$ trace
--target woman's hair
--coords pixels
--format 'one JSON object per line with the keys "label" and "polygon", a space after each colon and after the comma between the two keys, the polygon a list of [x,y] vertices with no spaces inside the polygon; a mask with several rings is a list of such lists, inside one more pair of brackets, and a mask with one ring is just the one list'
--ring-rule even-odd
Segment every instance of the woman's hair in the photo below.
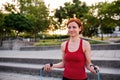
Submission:
{"label": "woman's hair", "polygon": [[70,18],[70,20],[68,20],[67,25],[68,27],[68,24],[72,22],[76,22],[78,25],[80,29],[81,26],[81,31],[78,33],[81,34],[83,30],[83,27],[80,19],[76,18]]}

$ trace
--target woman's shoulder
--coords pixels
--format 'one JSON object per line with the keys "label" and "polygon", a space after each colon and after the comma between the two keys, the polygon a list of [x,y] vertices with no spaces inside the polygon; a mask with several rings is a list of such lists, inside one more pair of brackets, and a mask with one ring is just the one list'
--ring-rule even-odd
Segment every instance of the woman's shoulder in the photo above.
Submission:
{"label": "woman's shoulder", "polygon": [[67,42],[67,40],[61,43],[61,47],[65,47]]}
{"label": "woman's shoulder", "polygon": [[83,39],[83,45],[82,43],[83,49],[83,51],[86,52],[86,50],[89,50],[91,46],[90,45],[89,41]]}
{"label": "woman's shoulder", "polygon": [[82,39],[83,41],[83,46],[89,46],[90,45],[89,41],[88,41],[84,39]]}
{"label": "woman's shoulder", "polygon": [[62,51],[65,51],[66,45],[68,41],[67,39],[66,41],[65,41],[61,43],[61,47]]}

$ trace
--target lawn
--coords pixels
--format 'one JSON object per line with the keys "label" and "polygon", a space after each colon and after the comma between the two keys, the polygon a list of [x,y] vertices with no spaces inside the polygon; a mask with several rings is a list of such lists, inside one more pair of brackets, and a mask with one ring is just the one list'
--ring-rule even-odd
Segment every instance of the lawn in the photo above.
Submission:
{"label": "lawn", "polygon": [[[36,46],[50,46],[61,45],[61,43],[65,40],[53,39],[46,39],[44,40],[39,40],[39,42],[37,42],[33,45]],[[100,41],[96,40],[92,40],[88,39],[86,40],[90,42],[90,44],[110,44],[107,42]]]}
{"label": "lawn", "polygon": [[41,40],[38,42],[33,45],[35,46],[52,46],[59,45],[63,42],[61,40],[53,39],[47,39],[45,40]]}

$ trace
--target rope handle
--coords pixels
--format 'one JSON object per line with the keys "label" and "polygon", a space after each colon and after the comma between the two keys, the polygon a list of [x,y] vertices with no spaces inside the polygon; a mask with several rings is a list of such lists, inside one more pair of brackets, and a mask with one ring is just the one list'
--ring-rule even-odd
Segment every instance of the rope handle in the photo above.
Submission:
{"label": "rope handle", "polygon": [[[43,77],[42,78],[44,68],[43,66],[40,70],[40,80],[44,80],[42,79]],[[54,65],[52,63],[48,63],[50,64],[50,68],[51,67]]]}
{"label": "rope handle", "polygon": [[96,71],[97,74],[99,71],[99,70],[96,66],[92,64],[91,66],[90,64],[90,67],[93,66],[95,71]]}
{"label": "rope handle", "polygon": [[93,66],[95,71],[96,71],[97,75],[97,79],[100,80],[100,73],[98,68],[94,65],[90,65],[90,67]]}

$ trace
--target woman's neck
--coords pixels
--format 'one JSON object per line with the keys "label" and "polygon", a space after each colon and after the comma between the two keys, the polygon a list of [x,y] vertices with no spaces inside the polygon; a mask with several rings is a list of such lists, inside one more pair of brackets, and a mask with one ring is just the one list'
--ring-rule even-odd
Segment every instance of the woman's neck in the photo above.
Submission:
{"label": "woman's neck", "polygon": [[70,41],[72,42],[76,42],[80,40],[80,37],[78,36],[76,37],[70,37]]}

